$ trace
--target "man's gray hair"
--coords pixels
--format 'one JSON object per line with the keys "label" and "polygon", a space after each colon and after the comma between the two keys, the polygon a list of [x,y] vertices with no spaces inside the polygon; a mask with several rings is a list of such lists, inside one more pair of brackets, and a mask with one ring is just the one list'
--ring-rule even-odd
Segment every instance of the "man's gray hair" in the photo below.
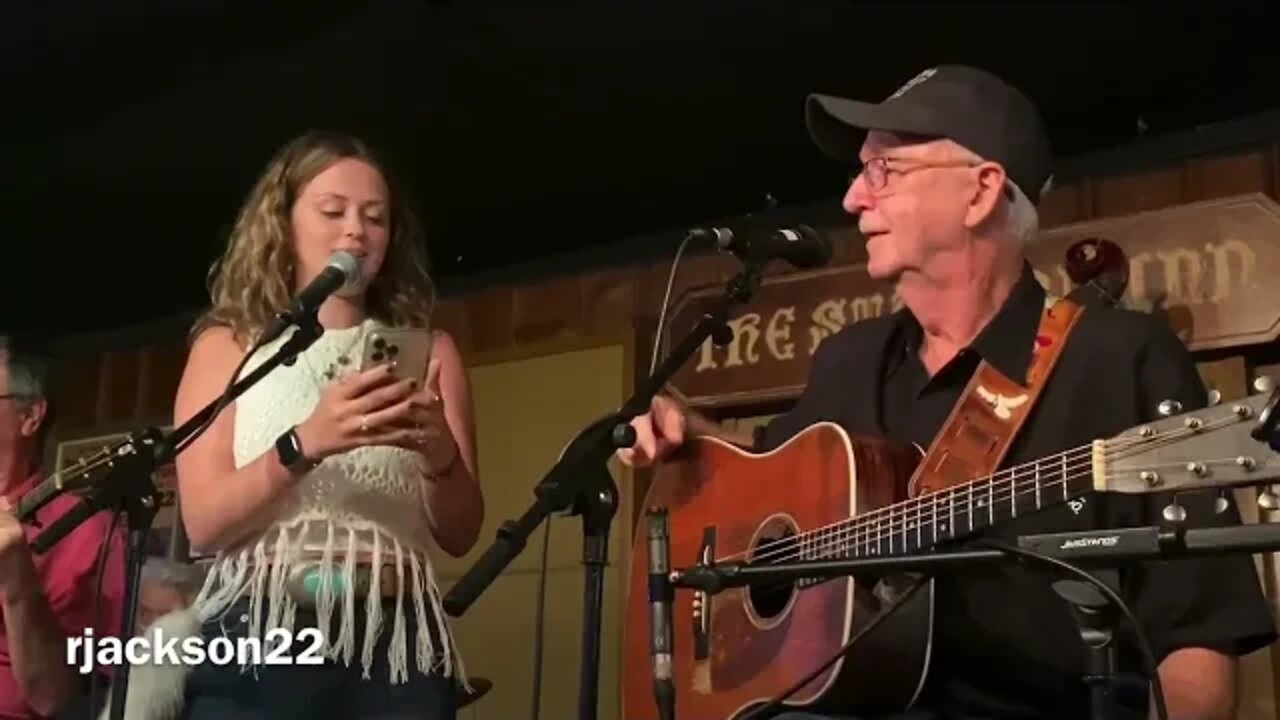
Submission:
{"label": "man's gray hair", "polygon": [[28,407],[40,400],[45,400],[45,413],[35,437],[36,451],[33,461],[38,464],[53,426],[55,408],[52,400],[49,396],[50,371],[48,362],[44,356],[31,350],[11,336],[0,334],[0,356],[7,369],[9,380],[9,387],[7,391],[13,395],[15,401]]}
{"label": "man's gray hair", "polygon": [[9,380],[9,392],[23,399],[31,401],[42,398],[47,398],[48,384],[48,365],[43,358],[33,353],[26,352],[11,336],[0,335],[0,353],[4,358],[8,370]]}
{"label": "man's gray hair", "polygon": [[[1039,228],[1038,210],[1023,190],[1011,180],[1006,179],[1006,193],[1002,194],[1002,210],[999,220],[1005,231],[1022,247],[1032,244],[1038,238]],[[986,160],[958,143],[951,141],[955,151],[968,160],[977,163]]]}
{"label": "man's gray hair", "polygon": [[1026,247],[1037,240],[1039,232],[1039,223],[1038,210],[1019,186],[1011,181],[1007,181],[1009,192],[1005,206],[1003,221],[1008,231],[1020,245]]}

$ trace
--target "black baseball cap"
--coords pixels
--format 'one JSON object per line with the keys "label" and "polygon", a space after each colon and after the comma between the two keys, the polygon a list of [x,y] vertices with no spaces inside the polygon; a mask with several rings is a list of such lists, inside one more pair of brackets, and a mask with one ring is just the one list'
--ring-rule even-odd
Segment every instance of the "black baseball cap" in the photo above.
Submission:
{"label": "black baseball cap", "polygon": [[924,70],[881,103],[872,103],[812,93],[806,101],[806,125],[815,143],[828,157],[857,164],[863,135],[853,130],[875,130],[930,137],[948,138],[988,160],[1001,164],[1009,178],[1037,205],[1043,192],[1047,190],[1053,174],[1053,157],[1048,135],[1038,109],[1021,91],[987,71],[963,65],[944,65]]}

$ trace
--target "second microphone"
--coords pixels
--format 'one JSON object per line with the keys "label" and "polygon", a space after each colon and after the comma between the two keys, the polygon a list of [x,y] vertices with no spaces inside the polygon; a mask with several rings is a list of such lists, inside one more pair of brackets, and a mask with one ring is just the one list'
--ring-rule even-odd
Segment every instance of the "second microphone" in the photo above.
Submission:
{"label": "second microphone", "polygon": [[689,232],[694,239],[713,241],[719,251],[732,254],[744,261],[763,264],[775,259],[781,259],[799,270],[825,266],[832,258],[832,246],[830,241],[811,227],[802,224],[791,227],[767,230],[735,230],[727,227],[695,228]]}

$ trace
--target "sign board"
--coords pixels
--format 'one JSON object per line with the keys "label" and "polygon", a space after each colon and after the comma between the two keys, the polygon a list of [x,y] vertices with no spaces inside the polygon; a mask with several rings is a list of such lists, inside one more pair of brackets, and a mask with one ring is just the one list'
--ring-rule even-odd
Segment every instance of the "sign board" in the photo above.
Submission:
{"label": "sign board", "polygon": [[[1263,194],[1249,194],[1124,216],[1065,225],[1042,231],[1027,253],[1039,281],[1051,292],[1065,296],[1073,287],[1065,268],[1065,251],[1075,242],[1092,236],[1112,240],[1124,250],[1130,262],[1130,278],[1125,304],[1129,308],[1162,314],[1191,350],[1215,349],[1271,341],[1280,333],[1280,285],[1266,281],[1280,270],[1280,206]],[[871,280],[863,262],[821,270],[767,277],[750,304],[738,308],[729,321],[736,337],[723,349],[708,342],[672,379],[672,384],[693,406],[728,405],[795,397],[804,386],[813,352],[825,338],[849,323],[897,311],[902,304],[890,285]],[[718,299],[724,289],[718,285],[696,289],[683,296],[672,312],[666,345],[671,347],[695,325],[707,303]]]}

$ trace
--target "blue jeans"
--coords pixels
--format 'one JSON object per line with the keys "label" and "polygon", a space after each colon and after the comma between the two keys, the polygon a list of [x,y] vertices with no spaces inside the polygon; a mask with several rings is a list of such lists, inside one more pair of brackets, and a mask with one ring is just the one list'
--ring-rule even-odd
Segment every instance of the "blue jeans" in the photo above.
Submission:
{"label": "blue jeans", "polygon": [[[220,664],[207,662],[193,669],[187,681],[183,720],[410,720],[453,720],[456,716],[455,680],[447,677],[422,674],[416,667],[414,612],[406,612],[409,667],[408,682],[391,685],[387,660],[391,629],[383,628],[375,648],[370,680],[363,678],[358,649],[350,667],[340,660],[316,665],[285,664],[257,665],[242,669],[238,663]],[[233,642],[248,635],[248,601],[230,607],[223,617],[205,624],[203,631],[206,649],[213,638],[225,636]],[[316,615],[299,610],[294,624],[295,640],[290,657],[298,658],[312,642],[295,638],[304,627],[316,627]],[[364,608],[357,609],[357,637],[363,637]],[[394,606],[389,603],[384,610],[384,618],[392,617]],[[441,634],[432,627],[432,635],[437,639]]]}

